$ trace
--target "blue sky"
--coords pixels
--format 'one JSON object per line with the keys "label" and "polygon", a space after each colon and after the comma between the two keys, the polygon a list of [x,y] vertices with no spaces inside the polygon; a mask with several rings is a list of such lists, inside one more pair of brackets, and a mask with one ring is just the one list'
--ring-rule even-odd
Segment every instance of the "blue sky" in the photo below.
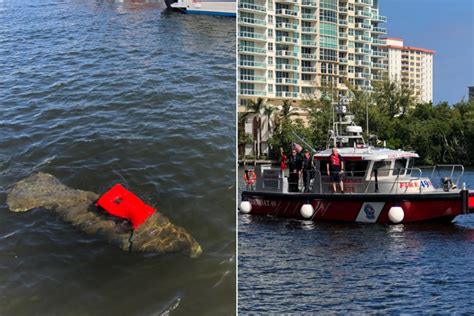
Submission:
{"label": "blue sky", "polygon": [[460,101],[464,96],[467,101],[467,86],[474,85],[474,0],[379,0],[380,14],[387,16],[387,37],[399,37],[404,39],[404,45],[418,47],[435,50],[434,61],[433,101],[436,105],[440,101],[447,101],[451,104]]}

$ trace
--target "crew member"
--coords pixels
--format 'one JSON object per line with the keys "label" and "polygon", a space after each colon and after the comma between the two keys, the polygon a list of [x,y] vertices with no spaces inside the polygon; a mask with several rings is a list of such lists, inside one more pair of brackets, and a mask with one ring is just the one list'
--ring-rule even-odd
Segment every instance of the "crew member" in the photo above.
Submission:
{"label": "crew member", "polygon": [[246,169],[244,172],[243,178],[246,184],[246,187],[247,191],[253,191],[254,189],[254,184],[256,181],[256,175],[253,169],[248,170]]}
{"label": "crew member", "polygon": [[287,162],[288,158],[286,154],[284,152],[282,147],[280,147],[280,168],[282,176],[284,175],[284,172],[287,167]]}
{"label": "crew member", "polygon": [[343,182],[342,178],[344,170],[344,162],[341,155],[340,155],[338,150],[335,146],[332,150],[332,154],[328,157],[327,168],[327,175],[329,176],[332,183],[334,193],[337,192],[337,184],[338,182],[342,193],[344,193],[344,189]]}
{"label": "crew member", "polygon": [[299,174],[299,173],[301,169],[301,160],[299,156],[297,154],[296,149],[292,148],[291,155],[288,160],[289,176],[289,192],[298,192]]}
{"label": "crew member", "polygon": [[304,188],[304,192],[306,193],[310,192],[310,187],[311,173],[313,170],[313,161],[308,150],[306,150],[304,154],[304,157],[302,163],[302,169]]}

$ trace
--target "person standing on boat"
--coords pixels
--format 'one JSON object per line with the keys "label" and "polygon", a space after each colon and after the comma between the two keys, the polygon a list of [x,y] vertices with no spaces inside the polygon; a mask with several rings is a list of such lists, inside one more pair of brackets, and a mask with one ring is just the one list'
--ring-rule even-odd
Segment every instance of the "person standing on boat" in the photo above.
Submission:
{"label": "person standing on boat", "polygon": [[298,157],[297,152],[295,148],[293,148],[291,152],[291,155],[288,160],[289,176],[289,192],[298,192],[299,174],[299,173],[301,169],[301,160],[299,156]]}
{"label": "person standing on boat", "polygon": [[304,192],[306,193],[310,192],[310,187],[311,173],[313,170],[313,161],[308,150],[306,150],[304,154],[304,156],[302,164],[302,169],[304,188]]}
{"label": "person standing on boat", "polygon": [[251,169],[249,170],[245,170],[244,173],[243,178],[246,184],[246,190],[249,191],[253,191],[254,189],[254,184],[256,181],[256,173],[254,172],[255,171]]}
{"label": "person standing on boat", "polygon": [[341,155],[340,155],[338,150],[335,146],[332,150],[332,154],[328,157],[327,168],[327,174],[330,178],[333,188],[333,192],[336,193],[337,191],[337,184],[338,182],[342,193],[344,193],[344,188],[343,184],[342,177],[344,170],[344,162]]}
{"label": "person standing on boat", "polygon": [[282,147],[280,147],[280,168],[282,176],[284,176],[284,172],[287,167],[287,162],[288,158],[286,154],[284,152]]}

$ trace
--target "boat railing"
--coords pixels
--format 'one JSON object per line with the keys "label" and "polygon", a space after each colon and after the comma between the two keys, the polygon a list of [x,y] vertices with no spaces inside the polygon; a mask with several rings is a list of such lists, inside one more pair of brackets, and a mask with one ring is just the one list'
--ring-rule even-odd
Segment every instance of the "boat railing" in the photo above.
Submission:
{"label": "boat railing", "polygon": [[458,171],[456,179],[455,184],[458,188],[459,182],[464,174],[464,166],[459,164],[437,164],[432,167],[432,172],[430,178],[432,180],[436,171],[437,171],[439,175],[441,171],[441,169],[447,170],[449,172],[450,170],[450,175],[449,177],[452,181],[456,171],[457,173]]}
{"label": "boat railing", "polygon": [[[422,176],[422,170],[419,168],[378,168],[380,169],[373,170],[367,183],[364,193],[368,193],[371,184],[374,183],[375,187],[375,193],[379,192],[378,185],[384,183],[392,184],[392,185],[388,193],[392,193],[395,191],[396,194],[398,194],[399,188],[400,176],[406,176],[405,172],[410,175],[410,177],[405,187],[404,194],[410,187],[414,187],[410,184],[415,183],[420,183]],[[378,179],[378,172],[385,171],[390,174],[390,173],[395,174],[392,172],[396,171],[396,175],[395,179],[391,178],[387,179]],[[419,194],[422,190],[422,186],[418,184]],[[412,174],[417,171],[418,175],[416,177]],[[383,178],[387,178],[384,175]]]}
{"label": "boat railing", "polygon": [[[423,188],[421,184],[421,180],[423,176],[422,170],[419,168],[380,168],[373,171],[369,179],[365,179],[359,183],[351,182],[350,185],[354,187],[359,186],[360,190],[355,190],[364,193],[368,193],[372,185],[375,187],[375,192],[379,192],[378,185],[381,184],[386,184],[391,185],[389,190],[384,193],[399,193],[400,187],[399,183],[403,180],[405,183],[403,193],[406,193],[410,188],[417,187],[420,194]],[[323,193],[323,186],[332,184],[332,181],[323,181],[323,176],[320,170],[314,170],[314,173],[313,192]],[[366,170],[350,170],[345,173],[358,174],[365,174]],[[392,174],[392,176],[382,176],[381,180],[375,174],[379,172],[385,172],[388,174]],[[343,180],[345,186],[349,183]],[[319,185],[319,188],[315,188],[314,185]]]}

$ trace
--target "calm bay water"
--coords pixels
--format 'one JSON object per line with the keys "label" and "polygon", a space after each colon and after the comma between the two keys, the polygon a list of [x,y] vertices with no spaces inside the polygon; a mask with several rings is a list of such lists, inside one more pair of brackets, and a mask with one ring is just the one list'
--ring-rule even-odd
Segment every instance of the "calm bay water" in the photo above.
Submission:
{"label": "calm bay water", "polygon": [[[193,314],[220,315],[235,313],[235,179],[233,167],[235,162],[235,19],[184,15],[166,11],[161,1],[6,1],[0,2],[0,315],[101,315],[108,314],[153,315],[168,311],[175,315]],[[122,183],[177,224],[186,228],[203,246],[204,252],[199,259],[190,259],[184,256],[126,253],[94,236],[85,235],[42,209],[20,214],[9,212],[5,203],[6,191],[13,183],[37,171],[49,172],[71,187],[102,193],[117,182]]]}
{"label": "calm bay water", "polygon": [[[239,241],[238,285],[239,313],[244,314],[253,313],[284,312],[351,313],[414,314],[453,313],[470,314],[474,313],[474,274],[471,268],[474,262],[474,215],[458,216],[452,224],[415,224],[394,226],[322,223],[271,218],[240,214],[238,219]],[[464,178],[469,188],[474,188],[474,170],[468,170]],[[244,188],[242,179],[239,184],[239,192]]]}

